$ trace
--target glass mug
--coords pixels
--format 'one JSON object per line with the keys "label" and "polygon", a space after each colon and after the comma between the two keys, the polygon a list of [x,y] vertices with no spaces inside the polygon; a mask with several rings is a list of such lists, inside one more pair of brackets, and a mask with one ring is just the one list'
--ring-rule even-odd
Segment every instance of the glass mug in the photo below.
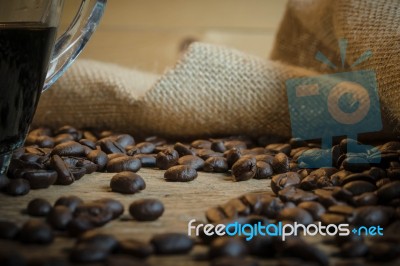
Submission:
{"label": "glass mug", "polygon": [[41,92],[49,88],[66,70],[80,53],[98,24],[105,8],[106,0],[82,0],[80,7],[71,24],[64,33],[56,41],[56,33],[62,12],[63,0],[0,0],[0,174],[6,173],[13,151],[23,145],[35,112]]}

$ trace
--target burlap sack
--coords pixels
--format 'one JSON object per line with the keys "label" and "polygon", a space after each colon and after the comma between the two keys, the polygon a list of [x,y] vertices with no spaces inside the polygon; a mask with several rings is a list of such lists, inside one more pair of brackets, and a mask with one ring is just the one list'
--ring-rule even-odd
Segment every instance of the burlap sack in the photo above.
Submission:
{"label": "burlap sack", "polygon": [[34,125],[51,125],[55,127],[70,124],[80,127],[100,127],[137,134],[156,134],[172,137],[196,137],[194,136],[245,134],[253,136],[266,135],[277,135],[289,137],[291,133],[285,82],[289,78],[330,73],[338,70],[332,70],[322,63],[314,59],[317,51],[321,51],[334,63],[341,66],[338,45],[339,38],[347,38],[348,44],[346,66],[351,65],[365,50],[372,50],[373,56],[355,69],[371,69],[376,70],[382,109],[385,120],[398,124],[400,117],[398,86],[400,82],[399,74],[400,32],[398,28],[400,24],[400,2],[396,0],[290,0],[277,37],[271,60],[263,60],[232,49],[201,43],[191,45],[180,61],[161,77],[108,64],[84,60],[77,61],[55,86],[43,94],[35,118]]}

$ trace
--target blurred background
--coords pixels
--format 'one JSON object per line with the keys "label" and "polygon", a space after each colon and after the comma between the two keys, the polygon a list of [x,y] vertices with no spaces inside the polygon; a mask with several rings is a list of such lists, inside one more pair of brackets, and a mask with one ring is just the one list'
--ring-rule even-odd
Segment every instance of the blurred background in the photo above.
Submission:
{"label": "blurred background", "polygon": [[[172,67],[180,55],[180,51],[189,43],[194,40],[229,46],[267,59],[272,48],[274,37],[284,12],[287,0],[108,0],[106,11],[98,29],[80,57],[85,58],[100,60],[155,73],[163,73],[166,67]],[[65,11],[62,22],[62,28],[67,26],[78,9],[81,0],[67,0],[65,4]]]}

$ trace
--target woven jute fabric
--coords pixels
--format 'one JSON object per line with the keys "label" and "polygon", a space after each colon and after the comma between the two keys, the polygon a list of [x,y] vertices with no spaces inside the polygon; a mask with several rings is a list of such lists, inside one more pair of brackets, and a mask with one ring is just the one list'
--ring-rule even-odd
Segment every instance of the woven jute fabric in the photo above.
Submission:
{"label": "woven jute fabric", "polygon": [[[160,76],[89,60],[78,60],[56,84],[53,88],[43,93],[34,120],[34,125],[51,125],[55,127],[67,124],[83,127],[99,127],[136,134],[157,134],[169,137],[189,137],[244,134],[252,136],[271,135],[290,136],[291,132],[285,81],[292,78],[363,69],[376,70],[378,87],[384,121],[393,129],[400,119],[400,97],[398,90],[400,79],[400,30],[400,2],[396,0],[290,0],[281,24],[270,60],[258,58],[233,49],[204,43],[193,43],[176,65]],[[345,37],[348,42],[344,69],[340,69],[341,65],[338,40]],[[333,63],[339,66],[339,69],[332,69],[314,58],[319,50]],[[348,68],[366,50],[372,51],[372,57],[354,68]]]}

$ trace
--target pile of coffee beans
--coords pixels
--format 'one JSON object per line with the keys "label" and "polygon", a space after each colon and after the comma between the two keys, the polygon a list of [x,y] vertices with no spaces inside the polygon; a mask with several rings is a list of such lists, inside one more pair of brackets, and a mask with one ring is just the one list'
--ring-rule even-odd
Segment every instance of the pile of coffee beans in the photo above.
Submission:
{"label": "pile of coffee beans", "polygon": [[[271,179],[271,191],[252,192],[229,200],[223,204],[209,208],[205,214],[208,223],[219,224],[237,223],[267,225],[272,223],[313,225],[319,223],[323,225],[348,223],[353,228],[376,226],[384,227],[384,235],[367,237],[353,233],[348,236],[326,237],[326,245],[336,245],[338,252],[333,255],[346,260],[337,265],[355,265],[373,261],[385,261],[394,262],[400,255],[400,141],[389,141],[370,149],[355,140],[343,139],[328,150],[321,149],[320,145],[293,138],[288,141],[264,137],[255,140],[241,136],[213,139],[199,139],[189,143],[173,142],[154,136],[146,138],[138,142],[129,134],[118,134],[111,131],[79,130],[70,126],[64,126],[54,131],[47,128],[34,129],[28,135],[25,146],[15,152],[7,175],[0,176],[0,190],[8,195],[18,196],[27,194],[30,189],[47,188],[53,185],[68,185],[93,172],[115,173],[110,180],[111,191],[126,194],[135,194],[146,188],[146,183],[138,172],[142,166],[164,170],[164,180],[171,182],[190,182],[196,179],[199,171],[227,174],[235,182],[257,179]],[[185,234],[168,233],[154,236],[148,244],[135,239],[116,240],[113,236],[93,234],[90,230],[119,217],[125,211],[120,203],[112,199],[103,199],[93,202],[83,202],[76,196],[60,198],[53,206],[44,199],[36,199],[30,202],[27,208],[28,215],[46,218],[30,220],[21,228],[7,221],[0,222],[0,238],[18,239],[26,243],[48,244],[54,240],[54,230],[66,232],[79,238],[70,253],[70,260],[78,263],[104,261],[110,265],[127,262],[126,254],[141,259],[154,254],[187,254],[193,247],[194,241]],[[279,265],[329,265],[329,256],[323,250],[299,237],[288,237],[285,242],[275,236],[255,236],[249,242],[242,237],[219,237],[200,235],[200,244],[208,245],[208,253],[204,255],[215,265],[259,265],[254,258],[279,260]],[[154,221],[164,213],[164,205],[157,199],[141,199],[133,202],[129,207],[129,212],[135,221]],[[332,166],[316,169],[310,167],[324,160],[327,153],[332,159]],[[137,265],[144,265],[142,259]]]}

